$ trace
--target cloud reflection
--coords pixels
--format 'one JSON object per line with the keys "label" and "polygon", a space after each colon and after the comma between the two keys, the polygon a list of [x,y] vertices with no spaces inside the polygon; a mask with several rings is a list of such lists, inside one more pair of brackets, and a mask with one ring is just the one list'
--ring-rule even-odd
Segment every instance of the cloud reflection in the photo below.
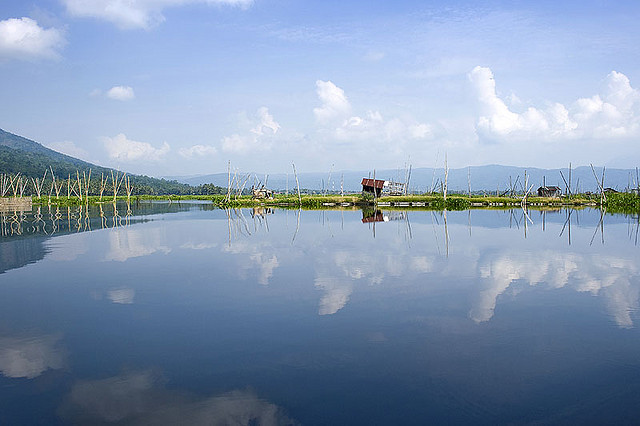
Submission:
{"label": "cloud reflection", "polygon": [[127,229],[115,229],[110,232],[109,237],[110,248],[106,254],[105,259],[109,261],[118,261],[123,262],[131,258],[146,256],[158,252],[167,253],[171,252],[171,248],[166,244],[166,237],[160,228],[154,229],[146,229],[142,230],[126,228]]}
{"label": "cloud reflection", "polygon": [[280,265],[277,255],[275,253],[277,250],[273,246],[264,244],[261,245],[244,242],[234,242],[232,245],[223,247],[224,252],[240,255],[247,255],[244,261],[238,263],[238,270],[240,271],[242,278],[245,278],[247,273],[252,270],[256,269],[256,277],[259,284],[264,285],[268,285],[272,277],[274,272]]}
{"label": "cloud reflection", "polygon": [[318,315],[332,315],[339,311],[348,303],[356,282],[363,282],[369,285],[379,285],[383,283],[386,277],[400,277],[415,274],[423,274],[433,271],[434,263],[432,259],[426,256],[403,256],[375,251],[369,252],[363,252],[359,250],[339,250],[329,256],[329,263],[321,260],[327,257],[325,253],[315,257],[320,260],[317,266],[316,277],[314,281],[315,286],[324,291],[319,304]]}
{"label": "cloud reflection", "polygon": [[338,280],[331,277],[316,277],[314,285],[325,292],[319,303],[318,315],[331,315],[336,313],[346,305],[353,290],[353,288],[350,282],[343,280]]}
{"label": "cloud reflection", "polygon": [[66,352],[60,343],[61,337],[56,335],[38,335],[36,336],[24,336],[20,337],[4,336],[0,336],[0,371],[4,376],[12,378],[26,378],[31,379],[39,376],[49,369],[60,369],[65,365],[66,357]]}
{"label": "cloud reflection", "polygon": [[477,322],[484,322],[492,318],[498,298],[514,282],[520,280],[532,286],[543,285],[556,289],[566,287],[572,288],[579,292],[587,292],[604,297],[609,312],[619,326],[627,328],[634,326],[630,313],[639,308],[640,285],[639,266],[632,260],[613,256],[585,255],[547,250],[534,253],[500,253],[486,257],[479,262],[479,274],[482,279],[482,286],[469,313],[470,318]]}
{"label": "cloud reflection", "polygon": [[118,288],[120,289],[115,289],[107,291],[107,296],[113,303],[120,304],[132,304],[134,300],[135,294],[135,290],[131,288]]}
{"label": "cloud reflection", "polygon": [[80,424],[115,422],[135,425],[148,424],[228,425],[292,425],[297,423],[288,418],[279,407],[260,398],[253,391],[243,390],[236,390],[215,396],[199,397],[163,387],[161,377],[151,371],[138,371],[98,380],[78,381],[73,387],[61,412],[64,418]]}

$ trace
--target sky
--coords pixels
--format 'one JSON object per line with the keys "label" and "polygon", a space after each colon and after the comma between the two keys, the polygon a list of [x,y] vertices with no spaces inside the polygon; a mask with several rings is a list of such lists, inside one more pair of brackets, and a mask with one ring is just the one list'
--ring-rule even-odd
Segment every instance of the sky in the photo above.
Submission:
{"label": "sky", "polygon": [[67,154],[107,167],[154,176],[181,176],[226,172],[229,161],[233,169],[266,173],[290,172],[294,162],[298,172],[393,169],[407,165],[424,167],[459,167],[492,164],[550,168],[593,164],[625,168],[640,165],[640,1],[500,1],[168,0],[2,0],[0,4],[0,127]]}

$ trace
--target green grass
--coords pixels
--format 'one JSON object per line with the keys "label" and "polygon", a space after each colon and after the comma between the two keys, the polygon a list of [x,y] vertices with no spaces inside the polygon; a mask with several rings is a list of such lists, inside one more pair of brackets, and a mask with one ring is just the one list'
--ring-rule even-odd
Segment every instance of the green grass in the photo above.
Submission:
{"label": "green grass", "polygon": [[[165,200],[170,201],[193,200],[208,201],[220,207],[244,207],[265,206],[313,209],[319,209],[329,207],[333,205],[339,206],[345,203],[357,206],[373,206],[374,200],[370,195],[352,194],[343,196],[335,195],[302,195],[300,204],[297,194],[285,195],[278,194],[273,199],[254,199],[250,196],[231,197],[231,201],[227,202],[225,195],[137,195],[130,198],[131,203],[152,200]],[[507,208],[521,205],[522,198],[484,196],[453,194],[447,197],[446,202],[441,194],[429,195],[388,196],[377,198],[378,203],[387,203],[391,207],[405,207],[397,204],[411,203],[413,208],[417,202],[430,209],[463,210],[478,207],[497,207]],[[579,194],[571,197],[556,198],[546,197],[528,197],[527,202],[528,206],[537,208],[569,206],[577,207],[582,206],[600,206],[600,195],[594,194],[589,195]],[[630,193],[609,193],[604,204],[608,211],[628,213],[640,212],[640,196]],[[90,196],[82,201],[77,197],[64,195],[58,198],[45,196],[41,197],[32,197],[32,204],[39,205],[74,206],[85,204],[109,203],[113,202],[113,196],[103,196],[101,201],[99,196]],[[118,196],[117,201],[121,202],[127,200],[127,196]]]}

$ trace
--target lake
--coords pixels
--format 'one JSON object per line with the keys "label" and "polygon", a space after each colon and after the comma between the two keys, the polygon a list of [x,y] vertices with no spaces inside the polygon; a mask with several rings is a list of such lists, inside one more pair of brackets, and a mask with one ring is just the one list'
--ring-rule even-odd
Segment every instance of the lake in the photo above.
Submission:
{"label": "lake", "polygon": [[81,208],[42,208],[29,213],[1,213],[0,244],[0,424],[364,424],[630,424],[640,419],[640,337],[639,331],[640,263],[637,217],[607,214],[594,209],[544,211],[524,210],[400,211],[243,209],[224,211],[205,203],[158,203],[119,207],[115,218],[112,206]]}

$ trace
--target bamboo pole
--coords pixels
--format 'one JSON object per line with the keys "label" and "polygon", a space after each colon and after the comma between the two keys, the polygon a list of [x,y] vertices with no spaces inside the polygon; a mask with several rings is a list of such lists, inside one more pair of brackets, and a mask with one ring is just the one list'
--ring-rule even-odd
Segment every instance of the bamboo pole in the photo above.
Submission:
{"label": "bamboo pole", "polygon": [[447,193],[448,189],[448,171],[449,173],[448,164],[447,155],[445,152],[445,180],[443,190],[444,200],[446,204]]}
{"label": "bamboo pole", "polygon": [[[85,183],[85,199],[88,204],[89,191],[90,189],[91,174],[93,170],[89,169],[88,177],[86,178]],[[83,179],[85,175],[85,172],[83,172]]]}
{"label": "bamboo pole", "polygon": [[1,191],[0,196],[4,197],[8,191],[9,189],[9,177],[3,173],[3,174],[0,175],[1,182],[0,180],[0,187]]}
{"label": "bamboo pole", "polygon": [[18,182],[20,198],[22,198],[26,189],[26,187],[28,184],[28,180],[25,176],[25,178],[23,181],[21,177]]}
{"label": "bamboo pole", "polygon": [[329,173],[327,183],[327,187],[324,194],[326,196],[330,185],[332,173],[334,165],[335,164],[332,164]]}
{"label": "bamboo pole", "polygon": [[300,208],[302,204],[301,201],[300,188],[296,170],[295,165],[296,164],[292,163],[294,174],[296,181],[297,190],[299,202],[299,203]]}
{"label": "bamboo pole", "polygon": [[225,199],[226,203],[229,203],[230,201],[231,181],[231,175],[230,164],[230,160],[228,160],[228,189],[227,194]]}
{"label": "bamboo pole", "polygon": [[605,171],[605,167],[603,166],[602,178],[602,182],[600,182],[594,168],[592,164],[590,164],[594,177],[599,188],[601,193],[601,207],[605,201],[606,203],[606,196],[604,192],[604,183]]}
{"label": "bamboo pole", "polygon": [[105,177],[103,173],[101,173],[101,180],[99,196],[99,201],[102,202],[102,200],[103,194],[106,188],[106,186],[108,182],[108,176]]}
{"label": "bamboo pole", "polygon": [[10,182],[10,187],[13,193],[14,198],[17,197],[18,192],[18,188],[17,181],[20,175],[20,173],[17,173],[15,176],[11,177]]}

